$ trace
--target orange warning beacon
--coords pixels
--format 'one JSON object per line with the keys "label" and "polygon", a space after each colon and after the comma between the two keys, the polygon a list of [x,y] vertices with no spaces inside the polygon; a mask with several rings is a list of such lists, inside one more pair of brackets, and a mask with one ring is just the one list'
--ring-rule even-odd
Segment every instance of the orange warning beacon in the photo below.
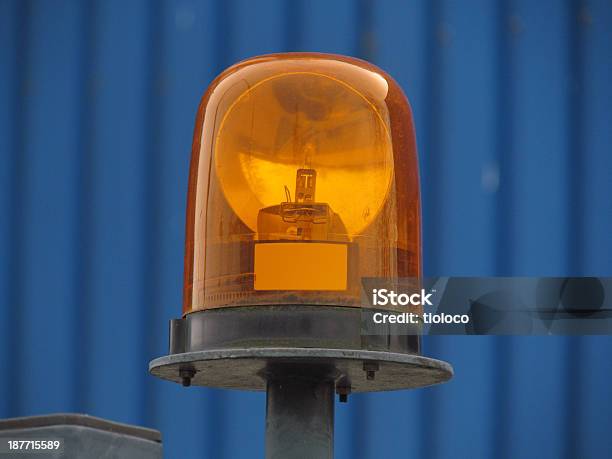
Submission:
{"label": "orange warning beacon", "polygon": [[185,257],[184,314],[202,310],[240,306],[296,304],[359,307],[362,277],[419,277],[421,263],[419,182],[414,128],[408,101],[395,81],[379,69],[363,61],[347,57],[302,53],[264,56],[243,61],[227,69],[211,84],[199,107],[193,143],[189,184]]}

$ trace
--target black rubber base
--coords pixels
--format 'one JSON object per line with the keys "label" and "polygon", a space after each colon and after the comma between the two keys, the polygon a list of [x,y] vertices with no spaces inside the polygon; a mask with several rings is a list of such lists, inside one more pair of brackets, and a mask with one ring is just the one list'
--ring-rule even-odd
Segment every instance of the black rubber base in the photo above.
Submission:
{"label": "black rubber base", "polygon": [[377,328],[377,333],[368,335],[364,333],[366,315],[361,308],[297,305],[277,306],[235,307],[194,312],[181,319],[175,319],[170,322],[170,354],[216,349],[263,347],[291,347],[374,350],[416,354],[420,352],[420,338],[417,330],[412,334],[389,329],[389,325]]}

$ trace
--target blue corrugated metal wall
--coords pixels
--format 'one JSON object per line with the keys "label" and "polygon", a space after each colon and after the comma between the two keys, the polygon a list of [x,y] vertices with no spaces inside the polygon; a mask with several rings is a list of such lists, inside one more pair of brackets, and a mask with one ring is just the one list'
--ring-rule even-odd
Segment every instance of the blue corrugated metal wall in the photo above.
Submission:
{"label": "blue corrugated metal wall", "polygon": [[[294,50],[326,51],[363,57],[380,65],[400,81],[411,101],[416,119],[424,200],[425,270],[428,275],[612,275],[612,3],[608,0],[566,1],[367,1],[333,0],[255,1],[20,1],[0,0],[0,417],[75,410],[163,430],[167,458],[260,458],[263,450],[264,395],[183,388],[147,376],[147,361],[166,352],[167,320],[180,314],[184,211],[190,142],[197,102],[214,75],[235,61],[256,54]],[[442,387],[417,391],[352,397],[351,403],[337,407],[337,457],[342,458],[418,457],[599,458],[612,455],[611,338],[543,338],[439,337],[426,340],[426,353],[454,363],[456,379]]]}

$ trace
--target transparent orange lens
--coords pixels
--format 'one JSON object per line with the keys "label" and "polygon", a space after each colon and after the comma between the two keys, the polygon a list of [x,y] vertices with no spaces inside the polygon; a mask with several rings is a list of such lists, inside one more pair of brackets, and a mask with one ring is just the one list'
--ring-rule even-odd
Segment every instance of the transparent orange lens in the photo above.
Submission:
{"label": "transparent orange lens", "polygon": [[284,54],[259,57],[239,63],[218,76],[205,94],[197,116],[192,155],[188,201],[184,303],[184,313],[202,309],[246,305],[281,304],[321,304],[343,306],[360,306],[360,278],[420,276],[420,230],[418,174],[413,126],[408,103],[397,84],[381,70],[362,61],[340,56],[316,54]]}

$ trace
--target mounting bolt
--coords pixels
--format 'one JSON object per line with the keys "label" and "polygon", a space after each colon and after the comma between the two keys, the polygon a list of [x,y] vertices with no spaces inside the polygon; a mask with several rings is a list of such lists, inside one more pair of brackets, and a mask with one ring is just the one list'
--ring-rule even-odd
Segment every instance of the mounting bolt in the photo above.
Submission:
{"label": "mounting bolt", "polygon": [[339,396],[339,402],[344,403],[348,402],[348,396],[351,392],[351,386],[349,385],[341,385],[336,388],[336,391]]}
{"label": "mounting bolt", "polygon": [[375,379],[375,375],[376,373],[379,369],[379,364],[376,362],[364,362],[363,365],[363,370],[366,372],[366,376],[367,380],[371,381]]}
{"label": "mounting bolt", "polygon": [[191,367],[183,367],[179,369],[179,375],[182,381],[183,388],[184,387],[189,387],[191,384],[191,380],[195,375],[195,370]]}

